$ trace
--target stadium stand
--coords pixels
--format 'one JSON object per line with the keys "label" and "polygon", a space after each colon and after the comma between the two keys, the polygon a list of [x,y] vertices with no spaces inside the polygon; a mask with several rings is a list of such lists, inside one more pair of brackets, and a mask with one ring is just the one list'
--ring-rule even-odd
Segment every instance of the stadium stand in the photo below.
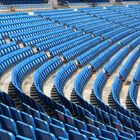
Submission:
{"label": "stadium stand", "polygon": [[[140,63],[136,64],[140,59],[140,23],[139,16],[140,6],[136,5],[132,5],[127,7],[123,6],[116,6],[72,9],[50,10],[35,10],[32,15],[26,12],[21,12],[0,14],[0,104],[0,140],[96,140],[140,140],[140,99],[139,95],[140,75]],[[126,97],[122,96],[121,92],[127,85],[126,92]],[[13,0],[10,4],[23,3],[21,0],[17,1]],[[38,0],[29,3],[40,3],[42,1]],[[9,89],[4,88],[6,83]],[[103,100],[105,95],[108,101]],[[2,3],[9,4],[7,0]],[[106,85],[108,90],[104,92]],[[24,4],[29,2],[25,0]],[[125,105],[122,104],[122,99]],[[108,2],[104,0],[102,2]]]}
{"label": "stadium stand", "polygon": [[12,1],[4,0],[0,0],[0,3],[3,3],[4,5],[17,4],[37,4],[38,3],[39,4],[44,2],[44,0],[29,0],[31,1],[27,0],[10,0]]}

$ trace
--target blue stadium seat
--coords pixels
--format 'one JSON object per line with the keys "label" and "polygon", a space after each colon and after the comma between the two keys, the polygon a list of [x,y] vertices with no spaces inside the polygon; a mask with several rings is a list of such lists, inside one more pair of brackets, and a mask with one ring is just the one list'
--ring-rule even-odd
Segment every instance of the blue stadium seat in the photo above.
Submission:
{"label": "blue stadium seat", "polygon": [[56,140],[56,137],[51,133],[45,131],[37,128],[36,130],[35,128],[36,139],[45,140],[45,139],[52,140]]}
{"label": "blue stadium seat", "polygon": [[79,120],[75,119],[74,118],[75,126],[80,130],[78,131],[83,130],[87,131],[85,130],[87,130],[86,125],[85,123]]}
{"label": "blue stadium seat", "polygon": [[35,125],[35,127],[48,132],[50,131],[49,128],[49,126],[47,122],[35,117],[34,119]]}
{"label": "blue stadium seat", "polygon": [[3,129],[8,131],[14,134],[15,135],[17,135],[18,132],[17,131],[16,122],[15,124],[14,120],[3,115],[0,115],[0,119],[1,123]]}
{"label": "blue stadium seat", "polygon": [[99,128],[95,126],[88,124],[87,127],[88,131],[94,134],[95,134],[96,138],[97,137],[101,136],[101,132]]}
{"label": "blue stadium seat", "polygon": [[25,123],[18,121],[15,123],[17,124],[18,134],[25,137],[30,138],[34,140],[36,140],[34,128],[31,126]]}
{"label": "blue stadium seat", "polygon": [[10,107],[10,111],[13,119],[15,121],[22,121],[22,118],[19,110],[15,109],[17,108]]}
{"label": "blue stadium seat", "polygon": [[15,140],[15,138],[13,134],[12,133],[2,129],[0,129],[0,139],[11,140]]}
{"label": "blue stadium seat", "polygon": [[35,127],[34,120],[32,116],[26,113],[21,111],[21,115],[23,122],[32,126],[33,127]]}
{"label": "blue stadium seat", "polygon": [[88,138],[84,135],[78,132],[71,130],[69,130],[69,134],[70,140],[78,139],[83,140],[88,140]]}
{"label": "blue stadium seat", "polygon": [[68,138],[68,135],[65,129],[59,126],[52,124],[50,124],[50,129],[51,133],[53,133],[57,138],[61,136],[61,137]]}
{"label": "blue stadium seat", "polygon": [[2,103],[0,103],[0,107],[3,115],[8,116],[6,117],[12,118],[10,110],[8,106]]}
{"label": "blue stadium seat", "polygon": [[102,136],[108,138],[112,140],[117,140],[118,139],[116,135],[115,134],[115,133],[105,130],[101,130]]}

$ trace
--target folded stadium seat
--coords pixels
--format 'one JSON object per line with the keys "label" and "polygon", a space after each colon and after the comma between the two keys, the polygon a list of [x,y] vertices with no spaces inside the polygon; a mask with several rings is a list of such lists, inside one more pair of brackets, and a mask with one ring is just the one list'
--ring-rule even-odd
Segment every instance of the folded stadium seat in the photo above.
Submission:
{"label": "folded stadium seat", "polygon": [[50,131],[49,128],[49,124],[47,122],[35,117],[34,119],[35,125],[35,127],[48,132]]}
{"label": "folded stadium seat", "polygon": [[88,138],[84,135],[79,132],[73,131],[74,130],[69,130],[69,139],[72,140],[80,139],[81,140],[88,140]]}
{"label": "folded stadium seat", "polygon": [[29,109],[31,109],[30,106],[24,103],[22,103],[22,105],[23,111],[29,114],[31,114],[31,110]]}
{"label": "folded stadium seat", "polygon": [[[130,128],[133,128],[132,122],[129,116],[123,115],[123,117],[125,125],[126,126]],[[122,115],[122,114],[121,113],[121,115]],[[119,116],[120,116],[120,115],[119,114]]]}
{"label": "folded stadium seat", "polygon": [[124,126],[124,131],[128,133],[133,135],[134,138],[136,138],[136,134],[134,130],[129,128],[128,127]]}
{"label": "folded stadium seat", "polygon": [[127,138],[131,139],[135,139],[135,138],[132,134],[122,131],[121,130],[120,135],[121,135]]}
{"label": "folded stadium seat", "polygon": [[10,111],[13,119],[15,121],[22,121],[22,118],[19,110],[15,109],[17,108],[10,107]]}
{"label": "folded stadium seat", "polygon": [[85,116],[86,116],[94,120],[97,120],[96,116],[91,113],[90,111],[86,110],[84,110]]}
{"label": "folded stadium seat", "polygon": [[77,105],[77,109],[78,109],[79,116],[84,117],[85,115],[85,109],[79,105]]}
{"label": "folded stadium seat", "polygon": [[65,121],[65,122],[73,126],[75,126],[75,122],[73,117],[66,114],[64,115]]}
{"label": "folded stadium seat", "polygon": [[52,121],[50,117],[50,116],[47,115],[47,114],[40,112],[40,115],[41,119],[45,121],[50,125]]}
{"label": "folded stadium seat", "polygon": [[131,117],[132,125],[134,130],[140,131],[140,125],[138,121],[132,118]]}
{"label": "folded stadium seat", "polygon": [[128,27],[133,28],[136,30],[139,30],[140,29],[139,22],[140,21],[136,22],[128,26]]}
{"label": "folded stadium seat", "polygon": [[127,109],[123,109],[123,112],[122,113],[126,115],[124,116],[126,116],[138,119],[139,121],[139,117],[135,115],[135,114],[131,112]]}
{"label": "folded stadium seat", "polygon": [[82,129],[80,132],[80,133],[84,135],[89,139],[90,137],[94,138],[92,137],[96,137],[95,134],[92,133]]}
{"label": "folded stadium seat", "polygon": [[56,109],[55,112],[56,115],[58,120],[63,121],[61,122],[65,122],[65,116],[63,115],[66,115],[62,112]]}
{"label": "folded stadium seat", "polygon": [[87,125],[87,130],[92,133],[95,134],[96,137],[100,137],[101,136],[101,132],[99,128],[95,126],[88,124]]}
{"label": "folded stadium seat", "polygon": [[23,122],[30,125],[34,128],[35,128],[34,120],[32,116],[22,111],[21,110],[21,115]]}
{"label": "folded stadium seat", "polygon": [[107,125],[106,126],[106,130],[107,130],[115,134],[117,138],[120,134],[119,130],[111,126]]}
{"label": "folded stadium seat", "polygon": [[111,132],[107,130],[103,130],[105,129],[101,130],[102,136],[108,138],[112,140],[117,140],[118,139],[115,133]]}
{"label": "folded stadium seat", "polygon": [[86,116],[85,117],[85,123],[92,125],[94,125],[94,120]]}
{"label": "folded stadium seat", "polygon": [[32,126],[22,122],[18,121],[15,123],[17,124],[18,134],[22,136],[24,136],[30,138],[34,140],[36,140],[35,135],[34,128]]}
{"label": "folded stadium seat", "polygon": [[30,108],[31,115],[34,117],[40,118],[40,112],[32,108]]}
{"label": "folded stadium seat", "polygon": [[86,131],[87,130],[87,126],[86,126],[85,122],[81,121],[77,119],[74,119],[75,125],[79,130],[79,131],[84,130]]}
{"label": "folded stadium seat", "polygon": [[63,122],[60,121],[54,118],[50,119],[52,120],[52,124],[56,125],[60,127],[64,128],[64,126]]}
{"label": "folded stadium seat", "polygon": [[102,115],[104,119],[104,123],[107,124],[111,125],[111,121],[110,116],[108,113],[103,110],[102,111]]}
{"label": "folded stadium seat", "polygon": [[102,130],[102,129],[106,129],[106,126],[104,124],[97,121],[94,121],[94,125]]}
{"label": "folded stadium seat", "polygon": [[52,124],[50,124],[50,129],[51,133],[53,133],[56,137],[57,138],[61,136],[61,137],[68,138],[68,135],[65,129],[56,125]]}
{"label": "folded stadium seat", "polygon": [[3,129],[8,131],[15,135],[17,135],[18,134],[16,124],[13,119],[7,117],[3,115],[0,115],[0,121]]}
{"label": "folded stadium seat", "polygon": [[36,139],[39,140],[39,139],[42,140],[56,140],[56,138],[52,133],[48,132],[45,131],[37,128],[35,130]]}
{"label": "folded stadium seat", "polygon": [[71,130],[79,132],[78,128],[68,124],[65,124],[65,128],[67,131],[67,133],[70,129]]}
{"label": "folded stadium seat", "polygon": [[2,103],[0,103],[0,107],[3,115],[8,116],[6,117],[12,118],[10,110],[8,106]]}
{"label": "folded stadium seat", "polygon": [[122,131],[123,129],[123,125],[117,122],[114,122],[114,128],[119,129],[117,130]]}
{"label": "folded stadium seat", "polygon": [[[117,116],[122,124],[125,124],[124,115],[122,113],[118,112],[117,111]],[[120,81],[120,79],[116,78],[116,79]],[[120,87],[119,86],[119,88],[120,88]],[[117,96],[117,95],[116,94],[116,96]],[[130,126],[131,128],[131,125]]]}
{"label": "folded stadium seat", "polygon": [[121,124],[121,123],[117,118],[117,114],[115,115],[110,114],[110,117],[111,123],[116,122]]}
{"label": "folded stadium seat", "polygon": [[15,140],[15,139],[14,135],[10,132],[7,131],[0,128],[0,139],[3,140],[1,139],[10,140]]}

